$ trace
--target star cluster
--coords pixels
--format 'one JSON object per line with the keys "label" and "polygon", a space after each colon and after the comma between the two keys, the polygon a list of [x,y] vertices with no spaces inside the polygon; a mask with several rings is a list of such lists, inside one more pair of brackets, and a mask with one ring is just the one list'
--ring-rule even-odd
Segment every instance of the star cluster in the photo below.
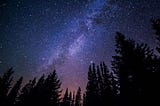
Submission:
{"label": "star cluster", "polygon": [[154,47],[155,40],[152,35],[150,24],[150,19],[154,17],[160,17],[160,0],[130,0],[126,1],[122,0],[1,0],[0,3],[0,73],[2,73],[9,67],[13,66],[16,72],[17,76],[25,75],[26,81],[34,76],[39,76],[43,74],[43,73],[47,73],[54,69],[56,69],[59,76],[63,84],[63,88],[67,87],[73,90],[80,86],[84,89],[86,85],[87,79],[88,65],[94,62],[98,64],[99,62],[104,61],[110,66],[111,55],[114,55],[114,36],[116,31],[119,31],[123,33],[128,37],[135,39],[139,42],[143,42],[147,43],[151,46]]}

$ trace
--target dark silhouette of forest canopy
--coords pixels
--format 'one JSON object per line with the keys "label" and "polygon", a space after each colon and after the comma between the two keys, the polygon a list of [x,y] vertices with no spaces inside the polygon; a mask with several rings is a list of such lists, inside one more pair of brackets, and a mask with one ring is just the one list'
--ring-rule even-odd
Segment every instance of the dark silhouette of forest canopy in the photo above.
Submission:
{"label": "dark silhouette of forest canopy", "polygon": [[147,44],[142,43],[140,44],[131,39],[127,39],[122,33],[116,31],[115,42],[115,54],[112,58],[111,64],[112,66],[111,70],[109,70],[106,64],[102,62],[98,65],[92,64],[89,66],[88,73],[88,82],[86,88],[86,92],[85,90],[84,94],[79,86],[76,92],[70,92],[68,88],[67,88],[62,96],[61,83],[59,79],[55,70],[47,75],[42,75],[39,79],[35,78],[30,80],[22,86],[23,81],[23,77],[21,77],[12,85],[14,78],[13,74],[14,72],[12,68],[8,69],[4,74],[0,76],[0,106],[34,106],[42,105],[43,106],[143,106],[147,105],[152,106],[160,106],[159,98],[160,92],[160,86],[159,88],[160,80],[160,19],[155,19],[151,21],[153,30],[155,31],[155,37],[157,40],[156,54],[154,51],[154,48],[150,48]]}

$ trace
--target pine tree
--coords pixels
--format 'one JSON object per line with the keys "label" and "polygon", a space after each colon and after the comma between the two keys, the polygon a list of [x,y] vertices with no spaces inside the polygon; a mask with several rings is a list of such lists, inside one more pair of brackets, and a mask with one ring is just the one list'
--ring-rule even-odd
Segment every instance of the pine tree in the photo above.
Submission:
{"label": "pine tree", "polygon": [[70,106],[70,101],[69,98],[70,100],[68,92],[68,88],[67,88],[63,98],[62,105],[63,106]]}
{"label": "pine tree", "polygon": [[[118,100],[119,96],[119,85],[118,87],[119,83],[118,85],[118,79],[117,78],[113,73],[112,71],[110,74],[111,78],[111,82],[112,96],[112,105],[114,106],[118,106],[119,102]],[[115,101],[116,101],[116,102],[115,103]]]}
{"label": "pine tree", "polygon": [[86,89],[86,106],[98,106],[99,104],[99,94],[97,82],[97,77],[94,63],[91,67],[91,65],[89,66],[88,77],[88,81]]}
{"label": "pine tree", "polygon": [[71,104],[71,106],[75,106],[75,92],[73,92]]}
{"label": "pine tree", "polygon": [[160,19],[156,19],[152,20],[152,27],[156,32],[155,31],[156,37],[157,41],[158,39],[158,45],[157,50],[160,54]]}
{"label": "pine tree", "polygon": [[31,100],[32,104],[36,105],[43,104],[40,102],[43,102],[43,95],[44,91],[43,93],[45,80],[45,75],[43,74],[38,80],[36,84],[34,86],[30,93],[32,93],[30,95],[32,96],[29,98],[32,98],[32,102]]}
{"label": "pine tree", "polygon": [[26,84],[25,85],[22,89],[18,98],[17,105],[20,106],[27,105],[31,105],[35,103],[32,103],[32,99],[33,97],[32,93],[31,93],[34,87],[36,82],[35,78],[32,80],[31,80]]}
{"label": "pine tree", "polygon": [[53,106],[59,106],[61,98],[60,99],[61,93],[61,92],[60,88],[61,84],[60,80],[59,80],[55,70],[53,72],[48,75],[44,82],[43,86],[40,88],[43,88],[39,91],[42,92],[40,96],[39,96],[41,101],[42,98],[43,100],[43,101],[39,103],[49,106],[55,105]]}
{"label": "pine tree", "polygon": [[11,83],[13,79],[12,74],[13,76],[14,70],[13,72],[11,67],[5,74],[4,72],[4,74],[0,79],[0,105],[3,105],[1,106],[6,105],[7,101],[7,95],[11,85]]}
{"label": "pine tree", "polygon": [[112,101],[113,97],[113,92],[111,86],[112,86],[110,73],[107,67],[104,62],[102,64],[101,73],[104,73],[102,74],[103,78],[102,76],[103,82],[103,87],[100,89],[102,90],[101,93],[102,102],[102,106],[106,106],[107,105],[112,106],[113,99]]}
{"label": "pine tree", "polygon": [[55,69],[53,72],[49,74],[45,79],[45,76],[44,75],[40,77],[40,78],[36,84],[36,79],[29,81],[30,82],[26,84],[22,89],[21,93],[19,97],[19,103],[17,104],[22,105],[45,105],[50,106],[54,105],[55,106],[59,106],[60,102],[61,91],[60,89],[61,83],[57,76]]}
{"label": "pine tree", "polygon": [[118,82],[116,76],[113,75],[113,72],[111,72],[110,76],[111,74],[111,84],[112,82],[111,87],[112,85],[111,89],[112,88],[113,95],[117,96],[119,93],[118,89],[119,90]]}
{"label": "pine tree", "polygon": [[116,40],[116,56],[113,56],[113,59],[112,64],[113,70],[117,75],[119,77],[120,91],[121,105],[144,105],[143,103],[145,103],[140,99],[143,98],[147,99],[149,90],[148,91],[149,85],[148,87],[146,86],[151,84],[150,82],[154,83],[153,82],[150,78],[152,78],[153,64],[152,65],[153,57],[153,51],[145,44],[134,44],[136,43],[132,40],[126,40],[124,36],[120,33],[117,33]]}
{"label": "pine tree", "polygon": [[104,88],[103,82],[102,73],[100,71],[99,66],[97,66],[97,76],[98,88],[99,94],[102,94],[103,86]]}
{"label": "pine tree", "polygon": [[9,93],[7,97],[7,101],[8,105],[12,105],[16,103],[17,95],[18,97],[19,90],[21,87],[22,82],[23,78],[22,76],[16,83],[13,87]]}
{"label": "pine tree", "polygon": [[86,96],[87,95],[83,94],[83,106],[86,106]]}
{"label": "pine tree", "polygon": [[[117,75],[119,78],[120,89],[121,99],[126,101],[127,102],[122,101],[120,102],[125,103],[122,105],[129,105],[129,99],[128,101],[129,97],[128,96],[130,92],[129,88],[130,88],[129,84],[130,79],[128,79],[132,76],[130,76],[130,72],[126,69],[127,67],[127,62],[128,62],[124,56],[128,57],[127,56],[128,56],[127,53],[127,51],[129,55],[131,55],[134,47],[134,43],[131,41],[125,41],[125,39],[124,35],[120,34],[122,33],[117,33],[116,40],[116,47],[115,52],[118,54],[115,56],[113,56],[113,59],[112,64],[113,70]],[[130,58],[126,58],[128,59]]]}
{"label": "pine tree", "polygon": [[153,100],[152,101],[156,104],[160,104],[159,101],[159,99],[155,98],[160,95],[160,89],[159,91],[160,88],[158,82],[159,84],[160,76],[159,78],[160,74],[160,56],[159,58],[160,50],[160,19],[155,19],[153,20],[152,21],[152,27],[155,31],[155,36],[158,42],[157,43],[157,47],[156,48],[159,54],[158,53],[158,57],[157,55],[154,59],[153,65],[154,63],[154,73],[153,71],[154,74],[152,78],[153,80],[154,78],[154,83],[152,83],[152,88],[154,88],[154,93],[152,93],[152,96],[154,94],[153,99],[152,97]]}
{"label": "pine tree", "polygon": [[72,92],[70,92],[69,95],[69,106],[71,106],[72,102]]}
{"label": "pine tree", "polygon": [[81,88],[79,87],[77,91],[75,102],[75,106],[81,106],[82,105],[81,101],[82,103],[81,92]]}

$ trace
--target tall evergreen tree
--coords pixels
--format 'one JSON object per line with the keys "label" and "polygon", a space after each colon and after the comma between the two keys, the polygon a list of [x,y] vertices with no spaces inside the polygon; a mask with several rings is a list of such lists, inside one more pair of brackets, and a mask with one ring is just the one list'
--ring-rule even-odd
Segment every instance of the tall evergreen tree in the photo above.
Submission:
{"label": "tall evergreen tree", "polygon": [[120,91],[121,105],[144,105],[144,101],[142,101],[142,97],[143,98],[147,99],[148,95],[147,96],[148,93],[146,92],[151,92],[147,89],[151,86],[146,86],[154,82],[149,78],[152,78],[153,64],[152,65],[153,57],[153,52],[147,45],[143,44],[135,44],[135,42],[134,41],[125,39],[124,35],[120,34],[122,33],[117,33],[116,40],[116,50],[115,50],[117,54],[116,56],[113,56],[113,60],[112,63],[113,71],[118,74],[116,75],[119,77]]}
{"label": "tall evergreen tree", "polygon": [[68,88],[67,88],[64,95],[62,103],[62,106],[70,106],[70,100],[68,92]]}
{"label": "tall evergreen tree", "polygon": [[72,92],[70,92],[69,95],[69,102],[70,106],[71,106],[72,102]]}
{"label": "tall evergreen tree", "polygon": [[19,104],[22,105],[45,105],[50,106],[54,105],[55,106],[59,106],[60,102],[61,91],[60,89],[61,83],[57,76],[55,69],[53,72],[49,74],[45,79],[45,76],[44,75],[39,79],[37,83],[35,79],[26,84],[22,89],[21,95],[19,97]]}
{"label": "tall evergreen tree", "polygon": [[[104,106],[109,105],[107,106],[112,106],[115,99],[114,99],[117,95],[117,91],[114,95],[113,91],[114,93],[113,89],[112,80],[116,80],[115,79],[111,79],[111,75],[107,67],[104,62],[99,65],[98,65],[96,69],[95,70],[95,65],[89,67],[88,77],[88,81],[86,95],[85,100],[86,98],[85,102],[86,106],[96,106],[101,105],[99,106]],[[114,90],[119,90],[116,88],[114,88]],[[117,86],[117,82],[116,85],[113,87]]]}
{"label": "tall evergreen tree", "polygon": [[111,77],[110,73],[105,63],[103,61],[102,65],[99,65],[102,67],[101,70],[102,68],[101,73],[103,73],[102,76],[103,82],[103,86],[101,90],[103,91],[101,91],[102,105],[105,106],[107,105],[112,106],[113,99],[112,101],[113,97],[113,92],[111,86],[112,88]]}
{"label": "tall evergreen tree", "polygon": [[118,80],[116,76],[115,76],[113,72],[112,71],[110,75],[111,77],[111,86],[112,90],[113,102],[116,103],[113,101],[117,101],[119,94],[119,85],[118,87],[119,83],[118,85]]}
{"label": "tall evergreen tree", "polygon": [[39,91],[42,92],[40,96],[41,97],[39,98],[44,100],[40,103],[48,106],[50,106],[54,105],[55,106],[59,106],[61,98],[60,99],[61,93],[61,92],[60,88],[61,84],[60,80],[59,80],[55,70],[53,72],[48,75],[44,82],[44,85],[43,85],[41,90]]}
{"label": "tall evergreen tree", "polygon": [[83,106],[86,106],[86,96],[87,95],[83,94]]}
{"label": "tall evergreen tree", "polygon": [[95,65],[93,63],[92,67],[91,65],[89,66],[88,77],[88,81],[86,89],[86,106],[98,106],[99,104],[99,94],[97,82],[97,77],[95,69]]}
{"label": "tall evergreen tree", "polygon": [[16,83],[13,87],[9,93],[7,97],[7,103],[8,105],[12,105],[16,103],[16,101],[19,91],[20,90],[23,78],[22,76]]}
{"label": "tall evergreen tree", "polygon": [[99,66],[97,66],[97,71],[96,69],[97,74],[97,78],[98,86],[98,90],[99,92],[97,93],[101,94],[102,92],[103,86],[104,88],[103,81],[102,74],[99,68]]}
{"label": "tall evergreen tree", "polygon": [[82,106],[82,102],[81,104],[82,101],[81,94],[81,88],[79,87],[77,91],[75,102],[75,106]]}
{"label": "tall evergreen tree", "polygon": [[75,92],[73,92],[71,104],[71,106],[75,106]]}
{"label": "tall evergreen tree", "polygon": [[32,93],[31,93],[35,85],[36,81],[34,78],[33,80],[31,80],[26,84],[24,86],[21,91],[19,96],[18,97],[17,105],[19,106],[26,105],[31,105],[35,103],[32,103],[32,99],[33,97]]}
{"label": "tall evergreen tree", "polygon": [[152,21],[152,27],[156,32],[155,31],[156,38],[158,41],[158,45],[157,50],[160,54],[160,19],[155,19],[153,20]]}
{"label": "tall evergreen tree", "polygon": [[31,100],[30,102],[35,105],[37,105],[41,104],[42,106],[43,100],[43,96],[44,90],[43,92],[44,89],[45,77],[44,73],[38,80],[37,82],[34,86],[30,93],[31,98],[30,96]]}
{"label": "tall evergreen tree", "polygon": [[[153,61],[154,67],[154,76],[151,78],[154,79],[154,83],[152,83],[153,88],[152,86],[153,89],[154,87],[154,94],[153,92],[154,96],[153,98],[152,98],[155,103],[156,104],[160,104],[159,101],[160,100],[154,97],[156,97],[160,95],[160,89],[159,91],[160,88],[158,84],[160,80],[160,76],[159,78],[160,74],[160,57],[158,54],[158,56],[154,58],[154,63]],[[152,21],[152,27],[156,32],[155,31],[155,36],[158,42],[157,43],[157,47],[156,48],[159,54],[160,54],[160,19],[155,19],[153,20]]]}
{"label": "tall evergreen tree", "polygon": [[[130,70],[127,70],[127,69],[129,66],[129,64],[127,68],[128,60],[126,60],[131,58],[127,57],[127,56],[132,54],[133,52],[134,46],[134,42],[130,41],[126,41],[124,35],[120,34],[122,33],[117,33],[116,40],[116,47],[115,52],[118,54],[115,56],[113,56],[113,59],[112,64],[113,70],[117,75],[119,78],[120,89],[121,97],[122,100],[125,100],[125,103],[124,101],[120,101],[124,104],[122,105],[129,105],[129,99],[128,101],[129,97],[127,96],[129,96],[131,91],[129,90],[130,88],[129,81],[131,81],[130,78],[132,77],[131,74]],[[128,58],[125,58],[126,57]]]}
{"label": "tall evergreen tree", "polygon": [[14,70],[13,72],[11,67],[5,74],[4,72],[4,74],[0,79],[0,104],[1,106],[6,105],[7,101],[7,96],[9,89],[10,91],[11,83],[13,79],[12,74],[13,76]]}

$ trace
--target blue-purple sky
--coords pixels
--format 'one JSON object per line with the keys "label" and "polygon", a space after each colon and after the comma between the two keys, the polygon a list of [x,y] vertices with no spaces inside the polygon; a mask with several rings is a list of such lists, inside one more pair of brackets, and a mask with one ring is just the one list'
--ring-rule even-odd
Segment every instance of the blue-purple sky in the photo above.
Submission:
{"label": "blue-purple sky", "polygon": [[89,64],[93,62],[97,64],[102,61],[105,61],[110,68],[110,61],[113,54],[114,56],[114,42],[115,32],[117,31],[121,32],[127,36],[134,39],[138,42],[142,42],[147,43],[153,48],[155,44],[155,39],[153,36],[154,31],[151,30],[151,26],[150,19],[160,17],[160,0],[1,0],[0,3],[0,73],[2,73],[10,67],[14,68],[16,76],[24,76],[25,80],[50,72],[54,69],[56,69],[59,77],[62,82],[62,86],[65,90],[66,86],[72,90],[77,89],[79,85],[84,89],[86,85],[88,68]]}

